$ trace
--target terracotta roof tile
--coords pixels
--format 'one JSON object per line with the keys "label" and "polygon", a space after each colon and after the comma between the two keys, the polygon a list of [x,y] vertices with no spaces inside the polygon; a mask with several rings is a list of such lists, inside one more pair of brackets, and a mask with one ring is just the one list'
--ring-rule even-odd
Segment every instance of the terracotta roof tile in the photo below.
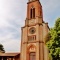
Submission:
{"label": "terracotta roof tile", "polygon": [[0,56],[15,56],[20,55],[20,53],[1,53]]}

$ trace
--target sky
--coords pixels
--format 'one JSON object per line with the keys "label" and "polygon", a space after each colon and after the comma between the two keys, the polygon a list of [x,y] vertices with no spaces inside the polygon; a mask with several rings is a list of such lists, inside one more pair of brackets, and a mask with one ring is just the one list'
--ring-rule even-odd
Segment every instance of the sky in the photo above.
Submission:
{"label": "sky", "polygon": [[[20,52],[21,40],[21,27],[24,26],[27,12],[27,1],[29,0],[0,0],[0,44],[2,44],[3,45],[6,52]],[[53,27],[56,19],[60,17],[60,0],[40,0],[43,10],[43,18],[45,22],[48,22],[49,26],[49,27]]]}

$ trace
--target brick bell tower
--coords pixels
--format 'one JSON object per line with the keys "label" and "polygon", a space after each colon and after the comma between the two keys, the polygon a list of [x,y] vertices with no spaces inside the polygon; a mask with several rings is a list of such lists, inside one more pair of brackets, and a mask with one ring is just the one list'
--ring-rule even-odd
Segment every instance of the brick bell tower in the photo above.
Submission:
{"label": "brick bell tower", "polygon": [[42,6],[39,0],[29,0],[27,4],[27,17],[25,21],[25,25],[26,26],[22,27],[22,34],[21,39],[22,37],[21,44],[21,53],[20,60],[48,60],[48,51],[45,45],[45,37],[49,31],[48,23],[46,23],[43,21],[43,17]]}

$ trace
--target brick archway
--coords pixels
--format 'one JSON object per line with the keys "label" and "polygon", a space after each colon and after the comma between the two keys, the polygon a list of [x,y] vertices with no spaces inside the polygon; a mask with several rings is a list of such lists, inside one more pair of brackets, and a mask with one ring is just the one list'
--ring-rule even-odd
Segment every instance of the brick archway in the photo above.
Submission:
{"label": "brick archway", "polygon": [[34,44],[30,44],[27,48],[27,51],[30,52],[36,52],[36,46]]}
{"label": "brick archway", "polygon": [[36,58],[36,46],[34,44],[30,44],[27,49],[28,55],[27,54],[28,59],[26,60],[33,60],[34,59],[35,60]]}

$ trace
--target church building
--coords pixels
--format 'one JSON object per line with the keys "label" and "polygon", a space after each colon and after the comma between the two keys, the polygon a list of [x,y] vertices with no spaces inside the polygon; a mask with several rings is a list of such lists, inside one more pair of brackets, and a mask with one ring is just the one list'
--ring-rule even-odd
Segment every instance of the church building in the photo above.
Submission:
{"label": "church building", "polygon": [[[46,43],[45,38],[49,31],[49,27],[47,22],[46,24],[43,19],[43,15],[42,6],[39,0],[28,0],[27,5],[27,16],[25,21],[25,25],[21,28],[21,34],[22,32],[21,39],[21,47],[20,51],[21,49],[20,53],[14,54],[13,53],[13,57],[12,55],[11,57],[12,53],[10,53],[5,56],[5,55],[3,55],[7,53],[3,53],[1,56],[0,54],[0,58],[4,57],[3,58],[5,57],[6,59],[7,60],[49,60],[48,53],[49,53],[45,43]],[[13,58],[16,57],[18,58]],[[12,59],[7,59],[10,58]],[[1,59],[3,60],[5,59]]]}
{"label": "church building", "polygon": [[45,38],[49,31],[49,27],[47,22],[46,24],[43,20],[43,15],[42,6],[39,0],[29,0],[27,4],[27,16],[25,22],[25,26],[20,29],[22,29],[22,33],[21,37],[22,35],[21,39],[22,37],[21,44],[21,55],[20,53],[21,57],[20,55],[20,60],[49,60],[48,55],[48,50],[45,44],[46,42],[45,43]]}

